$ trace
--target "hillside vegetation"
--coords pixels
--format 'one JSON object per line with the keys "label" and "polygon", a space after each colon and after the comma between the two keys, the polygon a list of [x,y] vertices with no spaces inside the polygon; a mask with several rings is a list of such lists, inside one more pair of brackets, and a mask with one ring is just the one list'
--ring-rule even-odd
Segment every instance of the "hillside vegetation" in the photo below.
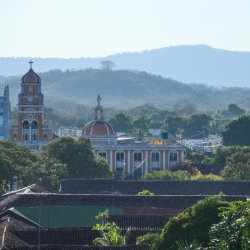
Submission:
{"label": "hillside vegetation", "polygon": [[[234,103],[247,110],[250,110],[250,88],[218,88],[200,84],[186,84],[172,79],[154,75],[144,72],[124,70],[85,69],[87,70],[67,71],[53,70],[40,74],[43,83],[42,90],[45,96],[46,105],[52,107],[55,103],[72,104],[77,103],[92,106],[96,105],[96,95],[101,94],[103,101],[103,106],[108,107],[113,107],[125,109],[140,105],[147,103],[151,103],[160,108],[170,110],[175,106],[195,105],[198,110],[209,110],[224,109],[229,103]],[[10,87],[12,106],[15,106],[17,102],[17,96],[20,91],[20,85],[21,75],[14,77],[2,77],[0,80],[1,93],[2,93],[4,84],[8,83]]]}

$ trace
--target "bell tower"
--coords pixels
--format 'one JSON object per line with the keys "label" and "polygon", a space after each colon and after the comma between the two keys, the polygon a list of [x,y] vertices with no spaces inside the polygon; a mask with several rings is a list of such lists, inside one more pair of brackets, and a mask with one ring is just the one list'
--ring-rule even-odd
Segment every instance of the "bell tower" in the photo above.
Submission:
{"label": "bell tower", "polygon": [[35,73],[32,67],[33,61],[29,61],[30,67],[28,72],[22,77],[21,86],[21,92],[18,96],[18,131],[16,141],[21,142],[21,144],[31,145],[35,145],[39,144],[48,140],[48,134],[43,131],[44,113],[44,102],[43,104],[44,97],[41,91],[41,80],[40,76]]}

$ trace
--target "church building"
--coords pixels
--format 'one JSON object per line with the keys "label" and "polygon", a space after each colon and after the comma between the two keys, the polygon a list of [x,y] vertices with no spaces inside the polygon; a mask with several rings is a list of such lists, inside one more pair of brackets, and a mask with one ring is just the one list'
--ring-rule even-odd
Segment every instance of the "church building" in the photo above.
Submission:
{"label": "church building", "polygon": [[18,125],[12,125],[10,129],[10,139],[16,142],[29,147],[34,150],[40,151],[43,145],[48,143],[52,138],[52,129],[49,125],[44,116],[44,95],[42,94],[41,87],[42,83],[39,75],[35,73],[32,67],[33,62],[30,60],[30,68],[28,72],[22,77],[21,82],[21,91],[18,96]]}
{"label": "church building", "polygon": [[154,139],[147,143],[137,142],[135,138],[127,137],[118,137],[111,124],[104,120],[104,110],[100,103],[102,98],[98,95],[95,111],[94,120],[85,125],[82,131],[82,137],[91,139],[95,151],[98,155],[106,159],[112,172],[117,173],[117,172],[126,175],[139,175],[156,170],[169,170],[173,167],[183,162],[184,158],[184,146],[175,140],[161,139],[154,140]]}

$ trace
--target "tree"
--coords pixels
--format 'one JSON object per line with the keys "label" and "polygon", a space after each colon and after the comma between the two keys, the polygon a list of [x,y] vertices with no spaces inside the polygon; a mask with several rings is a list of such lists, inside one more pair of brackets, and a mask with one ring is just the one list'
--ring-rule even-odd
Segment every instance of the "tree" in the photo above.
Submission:
{"label": "tree", "polygon": [[250,146],[250,116],[241,116],[235,120],[231,121],[225,128],[224,132],[222,133],[224,146],[225,145],[228,146],[238,145],[239,146]]}
{"label": "tree", "polygon": [[163,131],[165,131],[169,133],[174,136],[176,136],[177,132],[185,129],[187,123],[185,118],[177,116],[173,116],[171,117],[167,117],[165,120],[161,129]]}
{"label": "tree", "polygon": [[178,249],[177,242],[181,239],[186,242],[196,242],[204,247],[208,246],[209,240],[209,236],[208,232],[212,225],[217,223],[220,221],[219,212],[221,208],[229,207],[229,203],[221,200],[220,196],[213,196],[200,201],[195,204],[191,207],[185,210],[180,214],[176,217],[174,217],[168,221],[160,235],[161,240],[159,242],[157,249],[168,249],[173,250]]}
{"label": "tree", "polygon": [[226,160],[226,165],[222,171],[222,175],[225,179],[242,180],[250,180],[250,152],[246,153],[239,152],[241,153],[236,153],[234,154]]}
{"label": "tree", "polygon": [[228,107],[228,112],[235,116],[239,116],[245,113],[245,110],[240,108],[240,107],[235,104],[229,104]]}
{"label": "tree", "polygon": [[77,140],[73,138],[69,137],[61,137],[45,146],[45,153],[49,158],[53,158],[62,164],[66,165],[68,171],[69,177],[74,178],[100,178],[111,177],[112,175],[109,169],[107,162],[103,159],[96,156],[92,148],[90,140],[88,139],[81,138]]}
{"label": "tree", "polygon": [[211,117],[205,114],[192,114],[187,120],[187,124],[184,130],[184,134],[186,137],[197,138],[201,138],[202,136],[204,137],[208,135],[210,130],[210,125]]}
{"label": "tree", "polygon": [[115,131],[122,132],[127,132],[131,131],[132,127],[132,123],[131,118],[123,113],[119,113],[117,114],[108,121],[111,123]]}
{"label": "tree", "polygon": [[30,178],[34,172],[32,167],[35,162],[39,160],[39,155],[28,148],[29,147],[22,146],[12,142],[0,142],[0,180],[2,186],[0,189],[4,190],[8,189],[8,187],[12,188],[12,185],[17,181],[21,186],[25,186],[30,184]]}
{"label": "tree", "polygon": [[110,60],[103,60],[105,61],[101,61],[102,68],[105,70],[110,70],[114,68],[115,67],[115,63]]}
{"label": "tree", "polygon": [[100,213],[97,217],[96,215],[96,219],[101,219],[102,221],[102,225],[98,223],[93,227],[93,230],[97,230],[100,231],[101,235],[102,236],[93,240],[93,245],[98,246],[122,246],[126,245],[126,236],[128,235],[122,236],[121,231],[121,229],[117,226],[115,222],[106,222],[106,221],[109,217],[109,212],[107,209],[104,213]]}
{"label": "tree", "polygon": [[223,209],[219,215],[222,220],[218,223],[212,226],[209,232],[210,240],[210,244],[209,249],[214,250],[222,250],[226,249],[231,250],[249,250],[250,228],[250,201],[245,202],[239,201],[237,202],[232,202],[229,207]]}
{"label": "tree", "polygon": [[60,179],[65,178],[68,176],[68,172],[67,168],[65,164],[58,163],[56,160],[48,158],[46,155],[42,155],[40,159],[36,162],[33,165],[32,170],[33,168],[32,175],[29,180],[33,183],[41,184],[41,185],[45,186],[54,190],[58,190],[59,184]]}

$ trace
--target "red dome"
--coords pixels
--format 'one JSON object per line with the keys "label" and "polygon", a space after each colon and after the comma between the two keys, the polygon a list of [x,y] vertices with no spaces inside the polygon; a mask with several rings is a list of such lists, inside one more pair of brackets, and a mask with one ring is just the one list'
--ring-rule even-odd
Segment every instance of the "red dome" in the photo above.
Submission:
{"label": "red dome", "polygon": [[115,131],[114,130],[111,125],[107,122],[106,121],[94,120],[85,125],[85,127],[83,129],[82,134],[83,136],[100,135],[107,135],[105,136],[112,135],[116,135]]}

